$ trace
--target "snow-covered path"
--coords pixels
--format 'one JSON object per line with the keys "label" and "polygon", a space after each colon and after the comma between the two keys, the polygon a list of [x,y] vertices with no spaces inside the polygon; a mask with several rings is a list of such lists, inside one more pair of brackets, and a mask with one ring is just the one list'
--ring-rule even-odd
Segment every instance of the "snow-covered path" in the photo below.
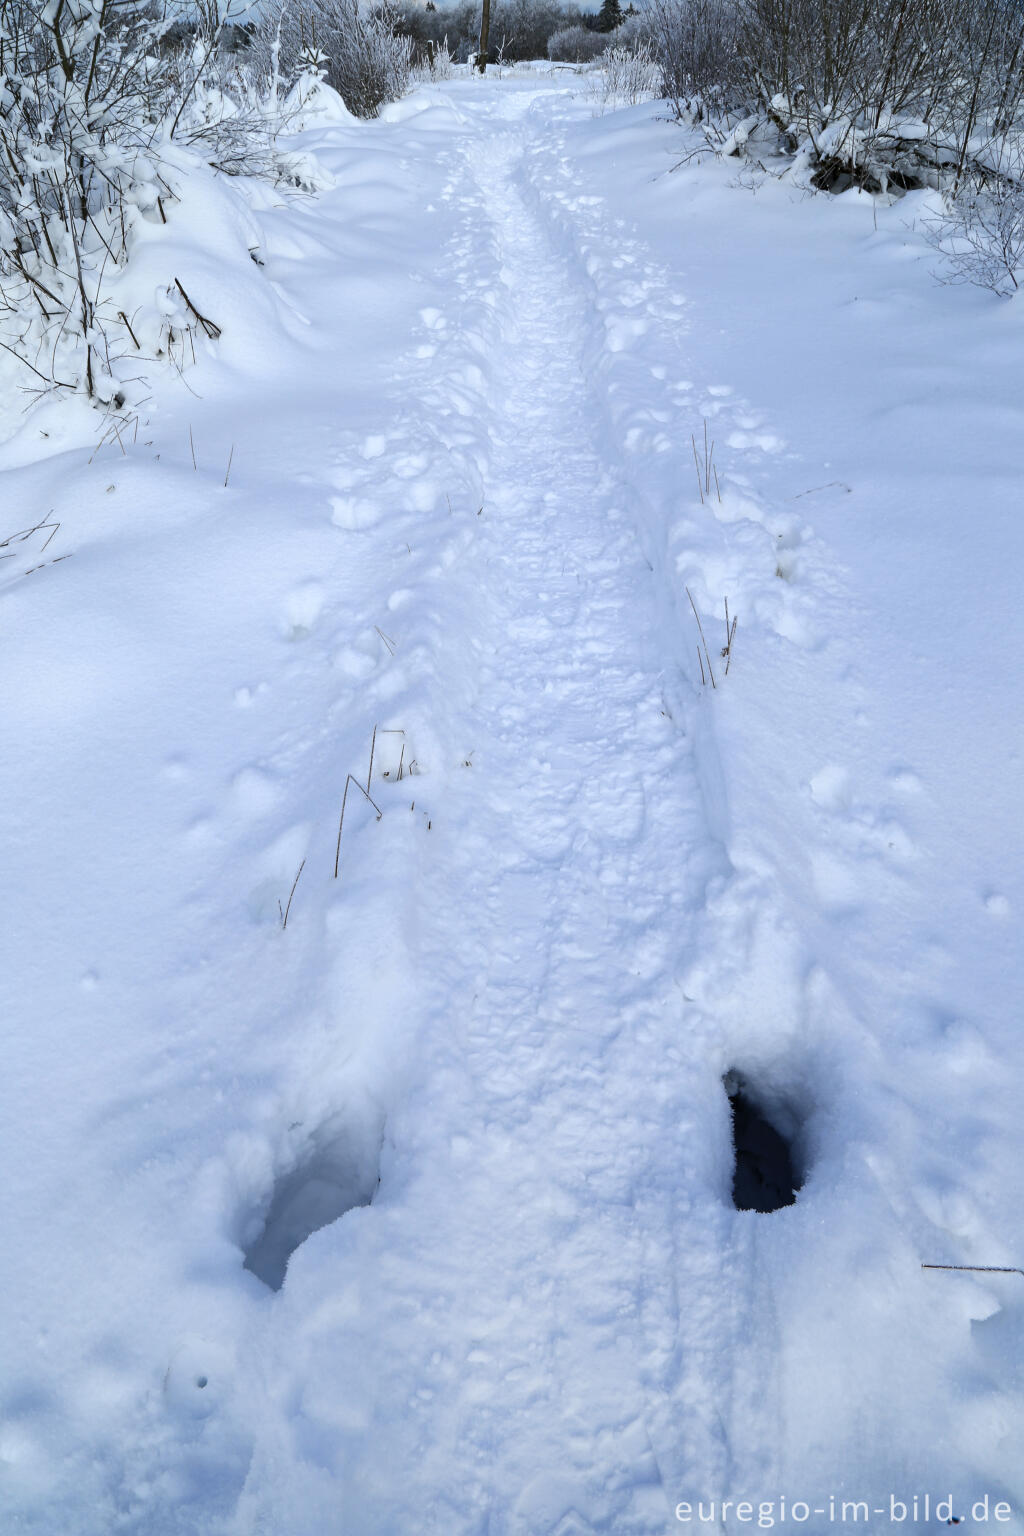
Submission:
{"label": "snow-covered path", "polygon": [[[954,987],[933,980],[957,945],[914,861],[941,857],[940,813],[881,728],[865,747],[848,720],[868,721],[849,577],[779,489],[783,446],[770,420],[700,364],[701,333],[686,291],[689,225],[660,251],[610,195],[587,139],[604,132],[572,92],[530,77],[423,90],[374,127],[323,124],[306,137],[331,179],[321,199],[223,219],[264,265],[219,302],[249,316],[202,365],[209,390],[193,469],[194,397],[172,395],[130,453],[88,460],[72,440],[34,467],[17,443],[4,462],[29,513],[71,483],[83,548],[48,586],[10,589],[26,635],[12,671],[48,665],[64,680],[55,703],[12,694],[9,716],[35,744],[4,788],[35,787],[14,841],[12,949],[39,967],[11,1066],[12,1220],[27,1239],[2,1282],[18,1313],[0,1451],[9,1528],[49,1536],[589,1536],[656,1536],[684,1501],[767,1500],[777,1530],[827,1530],[829,1498],[1024,1497],[1010,1452],[1022,1414],[1003,1362],[1022,1350],[1012,1280],[922,1279],[921,1256],[1013,1264],[1005,1168],[1020,1148],[1012,1086],[992,1064],[1010,1057],[1013,1011],[994,993],[978,1027],[953,1016]],[[726,1072],[737,1068],[795,1136],[805,1182],[797,1204],[769,1215],[734,1211]],[[721,489],[698,494],[691,442],[710,419]],[[102,657],[73,666],[78,572]],[[36,828],[51,817],[62,827],[62,887],[39,861]],[[688,587],[702,614],[719,688],[702,687]],[[719,657],[725,595],[742,623],[729,678]],[[981,941],[1007,908],[1005,872],[984,894]],[[888,786],[857,798],[858,751]],[[780,1498],[819,1508],[819,1521],[786,1520]],[[63,741],[74,745],[76,779],[58,766]],[[662,129],[636,118],[640,151]]]}
{"label": "snow-covered path", "polygon": [[[602,447],[601,409],[586,375],[584,297],[569,265],[528,205],[522,167],[525,137],[500,128],[474,140],[455,170],[466,254],[456,279],[452,313],[471,303],[483,249],[495,267],[487,490],[471,560],[454,588],[463,616],[437,658],[438,690],[459,677],[454,699],[436,699],[450,740],[467,744],[438,823],[436,864],[422,876],[423,932],[410,960],[428,995],[415,1074],[426,1122],[408,1128],[424,1154],[415,1175],[427,1198],[404,1213],[381,1296],[380,1332],[402,1295],[443,1298],[429,1328],[379,1344],[381,1409],[421,1382],[419,1406],[400,1433],[414,1466],[407,1518],[452,1476],[470,1498],[434,1518],[437,1529],[488,1520],[504,1503],[508,1529],[554,1530],[571,1511],[614,1530],[661,1529],[668,1508],[647,1437],[649,1373],[660,1346],[645,1337],[645,1311],[668,1283],[675,1243],[664,1244],[664,1210],[649,1213],[686,1174],[685,1093],[677,1082],[682,997],[667,979],[693,939],[693,918],[711,869],[722,860],[707,836],[690,748],[672,718],[649,562],[642,555],[617,454]],[[675,1240],[697,1258],[687,1309],[702,1320],[727,1301],[719,1219],[677,1226]],[[728,1363],[736,1343],[719,1327],[697,1416],[713,1391],[728,1416]],[[696,1462],[709,1472],[716,1457],[700,1438]],[[447,1134],[437,1138],[435,1118],[442,1105]],[[381,1448],[385,1479],[394,1443]]]}

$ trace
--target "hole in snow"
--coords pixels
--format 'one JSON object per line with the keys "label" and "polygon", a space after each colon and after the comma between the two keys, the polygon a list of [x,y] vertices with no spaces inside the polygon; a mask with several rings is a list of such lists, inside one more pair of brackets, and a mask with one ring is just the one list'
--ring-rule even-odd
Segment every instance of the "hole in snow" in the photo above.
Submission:
{"label": "hole in snow", "polygon": [[735,1209],[771,1212],[792,1204],[803,1181],[795,1163],[792,1136],[785,1134],[778,1115],[770,1121],[747,1082],[731,1071],[723,1079],[731,1110],[733,1144],[735,1157],[732,1196]]}
{"label": "hole in snow", "polygon": [[319,1132],[302,1160],[275,1181],[263,1221],[253,1240],[243,1245],[244,1266],[275,1292],[284,1285],[288,1263],[295,1250],[319,1229],[337,1220],[356,1207],[369,1206],[379,1184],[379,1141],[368,1147],[365,1140],[350,1132],[339,1133],[335,1130]]}

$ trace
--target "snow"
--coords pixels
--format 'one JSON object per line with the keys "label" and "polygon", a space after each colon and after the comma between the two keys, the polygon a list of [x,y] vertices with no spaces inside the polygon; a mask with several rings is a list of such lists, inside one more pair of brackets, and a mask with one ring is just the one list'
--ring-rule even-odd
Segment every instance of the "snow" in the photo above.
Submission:
{"label": "snow", "polygon": [[[1020,311],[982,292],[937,286],[919,228],[930,198],[811,197],[707,159],[676,167],[689,142],[655,104],[595,115],[574,77],[518,70],[421,88],[368,125],[325,111],[294,142],[317,197],[192,175],[121,281],[140,305],[175,276],[224,334],[152,383],[154,399],[119,442],[82,403],[8,401],[0,459],[6,530],[48,527],[1,550],[4,865],[2,1529],[48,1536],[398,1536],[646,1536],[678,1528],[828,1530],[845,1499],[882,1509],[929,1494],[900,1530],[932,1529],[939,1498],[967,1517],[975,1500],[1010,1506],[998,1528],[1024,1531],[1021,1462],[1024,1279],[920,1269],[923,1263],[1022,1266],[1019,994],[1021,521]],[[769,1214],[733,1209],[728,1072],[793,1142],[802,1185],[793,1204]],[[682,1517],[679,1506],[753,1500],[753,1516]],[[693,596],[717,685],[702,684]],[[726,674],[724,599],[738,623]]]}

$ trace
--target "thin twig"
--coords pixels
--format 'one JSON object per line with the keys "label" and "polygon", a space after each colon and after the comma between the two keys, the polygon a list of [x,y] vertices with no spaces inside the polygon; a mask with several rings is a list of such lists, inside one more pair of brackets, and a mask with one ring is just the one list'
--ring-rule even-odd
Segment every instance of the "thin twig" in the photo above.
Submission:
{"label": "thin twig", "polygon": [[141,345],[124,311],[119,311],[119,317],[122,321],[128,331],[137,350],[141,350]]}
{"label": "thin twig", "polygon": [[233,459],[234,447],[234,443],[231,446],[227,468],[223,484],[227,489]]}
{"label": "thin twig", "polygon": [[831,488],[838,488],[845,493],[851,493],[851,488],[843,482],[837,480],[822,485],[810,488],[790,498],[791,499],[798,499]]}
{"label": "thin twig", "polygon": [[175,284],[189,308],[195,316],[197,321],[202,327],[209,338],[216,339],[222,334],[221,329],[217,324],[202,314],[190,298],[179,279],[175,277]]}
{"label": "thin twig", "polygon": [[949,1270],[998,1273],[1013,1273],[1024,1275],[1024,1269],[1013,1267],[997,1266],[937,1264],[922,1263],[920,1268],[934,1270]]}
{"label": "thin twig", "polygon": [[189,437],[191,453],[194,471],[197,471],[197,463],[192,429],[190,423],[189,428]]}
{"label": "thin twig", "polygon": [[382,640],[388,648],[391,655],[395,655],[395,650],[396,642],[385,634],[376,624],[374,628]]}

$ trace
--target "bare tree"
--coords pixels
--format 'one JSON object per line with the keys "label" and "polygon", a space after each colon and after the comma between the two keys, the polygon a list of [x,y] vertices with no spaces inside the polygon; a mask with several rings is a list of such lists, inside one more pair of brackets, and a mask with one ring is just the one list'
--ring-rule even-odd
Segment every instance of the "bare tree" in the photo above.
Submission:
{"label": "bare tree", "polygon": [[491,12],[491,0],[482,0],[480,35],[476,61],[476,68],[481,74],[485,73],[488,53]]}

